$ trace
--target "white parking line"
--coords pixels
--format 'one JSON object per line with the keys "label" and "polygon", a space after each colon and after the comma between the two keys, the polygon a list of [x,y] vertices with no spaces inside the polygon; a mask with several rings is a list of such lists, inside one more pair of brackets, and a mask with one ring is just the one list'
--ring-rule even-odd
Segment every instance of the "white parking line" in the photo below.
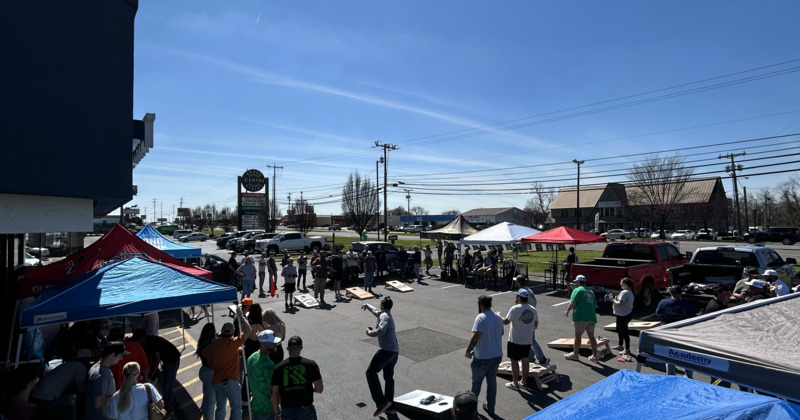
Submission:
{"label": "white parking line", "polygon": [[451,285],[442,287],[441,289],[445,289],[449,288],[463,286],[459,284],[455,284],[457,285]]}
{"label": "white parking line", "polygon": [[569,299],[568,301],[566,301],[556,304],[550,305],[554,307],[563,305],[568,304],[570,303]]}
{"label": "white parking line", "polygon": [[489,297],[492,297],[505,294],[512,293],[511,291],[504,291],[506,292],[502,292],[489,295]]}

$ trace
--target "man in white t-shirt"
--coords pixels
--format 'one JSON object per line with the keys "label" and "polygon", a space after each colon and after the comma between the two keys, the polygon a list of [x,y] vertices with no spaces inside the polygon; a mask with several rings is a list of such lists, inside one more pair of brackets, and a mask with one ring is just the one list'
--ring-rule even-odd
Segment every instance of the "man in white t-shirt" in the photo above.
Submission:
{"label": "man in white t-shirt", "polygon": [[[527,387],[527,383],[529,368],[529,361],[528,357],[533,339],[533,334],[538,325],[538,315],[536,309],[528,303],[529,293],[526,289],[522,288],[515,293],[515,305],[510,308],[506,317],[502,317],[503,325],[511,324],[507,348],[507,355],[511,359],[512,373],[512,382],[504,384],[508,388],[514,390]],[[522,372],[520,372],[520,361],[522,366]]]}
{"label": "man in white t-shirt", "polygon": [[472,329],[472,337],[466,350],[465,356],[471,359],[472,383],[471,391],[477,396],[480,392],[482,383],[485,379],[487,383],[486,401],[482,408],[490,414],[494,414],[496,399],[496,376],[502,357],[502,338],[504,331],[503,322],[500,316],[491,311],[492,297],[481,295],[478,299],[478,314],[474,321]]}

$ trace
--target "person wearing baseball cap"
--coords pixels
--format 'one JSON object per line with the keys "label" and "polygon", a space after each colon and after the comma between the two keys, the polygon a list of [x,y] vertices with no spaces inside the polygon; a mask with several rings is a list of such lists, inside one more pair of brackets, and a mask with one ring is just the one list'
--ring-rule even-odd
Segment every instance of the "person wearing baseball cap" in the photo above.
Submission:
{"label": "person wearing baseball cap", "polygon": [[581,344],[583,332],[587,332],[593,355],[588,358],[591,362],[599,363],[599,357],[597,347],[597,341],[594,334],[595,327],[597,320],[595,309],[597,306],[596,298],[593,291],[585,288],[587,280],[584,275],[577,275],[575,280],[579,286],[572,291],[569,305],[565,312],[565,316],[569,316],[569,312],[573,310],[574,336],[573,351],[564,355],[566,360],[579,360],[579,351]]}
{"label": "person wearing baseball cap", "polygon": [[288,358],[282,361],[275,366],[271,380],[271,402],[276,418],[297,419],[317,419],[316,410],[313,404],[314,393],[323,393],[324,387],[319,367],[315,361],[300,356],[303,348],[303,342],[300,336],[293,336],[287,342]]}
{"label": "person wearing baseball cap", "polygon": [[763,273],[763,277],[765,281],[769,284],[770,295],[774,297],[777,296],[782,296],[788,294],[790,291],[789,287],[783,282],[779,279],[777,270],[769,269]]}
{"label": "person wearing baseball cap", "polygon": [[251,332],[251,327],[244,315],[241,308],[237,308],[237,314],[242,330],[238,336],[234,334],[234,323],[228,322],[221,327],[218,338],[206,346],[201,352],[202,357],[208,361],[208,367],[213,370],[212,384],[216,398],[216,407],[215,418],[222,419],[226,417],[226,404],[230,403],[231,409],[230,419],[241,420],[242,416],[242,405],[240,375],[239,350],[242,346]]}
{"label": "person wearing baseball cap", "polygon": [[[521,287],[515,294],[515,305],[510,308],[505,318],[498,313],[501,317],[504,325],[510,325],[510,329],[506,353],[511,360],[512,374],[512,381],[505,384],[507,388],[516,391],[527,388],[527,382],[529,370],[529,356],[535,330],[538,326],[538,317],[536,308],[528,304],[529,291]],[[520,361],[522,366],[522,372],[520,372]]]}
{"label": "person wearing baseball cap", "polygon": [[451,412],[454,420],[478,420],[478,397],[471,391],[467,390],[465,391],[461,391],[456,394],[453,401],[453,405],[451,408]]}
{"label": "person wearing baseball cap", "polygon": [[261,331],[257,336],[260,346],[259,351],[252,353],[247,361],[247,370],[251,394],[250,406],[252,419],[273,418],[275,413],[271,401],[271,381],[275,365],[269,356],[276,350],[276,344],[281,343],[281,338],[276,336],[272,330],[267,329]]}
{"label": "person wearing baseball cap", "polygon": [[745,298],[745,302],[750,302],[758,300],[770,298],[768,282],[760,279],[753,279],[744,283],[748,286],[748,290],[744,294]]}
{"label": "person wearing baseball cap", "polygon": [[127,352],[123,343],[119,341],[111,341],[104,345],[101,350],[101,358],[99,362],[91,366],[88,372],[86,400],[86,419],[108,419],[108,408],[112,397],[116,391],[113,376],[110,368],[118,363]]}

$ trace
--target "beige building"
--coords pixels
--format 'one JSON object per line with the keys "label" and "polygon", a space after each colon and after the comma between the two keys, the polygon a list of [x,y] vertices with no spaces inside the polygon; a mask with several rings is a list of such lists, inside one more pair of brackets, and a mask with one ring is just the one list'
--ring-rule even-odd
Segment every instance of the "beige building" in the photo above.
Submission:
{"label": "beige building", "polygon": [[584,230],[596,229],[601,232],[616,228],[632,229],[639,228],[650,228],[654,230],[658,228],[658,213],[666,215],[666,229],[697,229],[708,227],[723,231],[727,229],[729,217],[728,202],[720,177],[687,181],[676,202],[672,204],[665,203],[655,206],[648,204],[637,186],[627,183],[615,183],[581,186],[579,193],[580,202],[578,204],[578,191],[574,188],[560,190],[549,207],[551,221],[554,225],[574,227]]}

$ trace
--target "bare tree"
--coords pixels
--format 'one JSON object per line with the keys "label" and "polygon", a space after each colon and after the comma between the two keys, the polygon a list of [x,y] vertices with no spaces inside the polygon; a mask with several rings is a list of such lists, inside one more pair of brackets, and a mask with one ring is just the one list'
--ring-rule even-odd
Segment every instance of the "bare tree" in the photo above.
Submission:
{"label": "bare tree", "polygon": [[777,226],[795,226],[800,224],[800,176],[792,175],[789,180],[779,185],[776,195],[775,201],[769,204],[769,218]]}
{"label": "bare tree", "polygon": [[296,229],[306,235],[316,224],[316,215],[314,211],[314,206],[309,204],[307,200],[303,199],[297,199],[291,208],[287,210],[289,221],[290,224],[294,225]]}
{"label": "bare tree", "polygon": [[412,206],[410,210],[412,215],[425,215],[429,214],[427,210],[420,206]]}
{"label": "bare tree", "polygon": [[357,232],[360,232],[367,227],[378,211],[379,205],[379,200],[374,186],[368,177],[363,177],[356,171],[348,176],[347,182],[344,186],[342,192],[342,201],[341,206],[343,214],[354,227]]}
{"label": "bare tree", "polygon": [[518,217],[520,223],[532,227],[536,227],[545,223],[549,214],[549,207],[555,196],[552,189],[544,187],[542,183],[538,182],[533,182],[531,191],[534,195],[526,201],[523,211]]}
{"label": "bare tree", "polygon": [[397,206],[396,208],[392,209],[389,210],[389,215],[396,216],[402,216],[406,215],[407,211],[406,207],[402,206]]}
{"label": "bare tree", "polygon": [[688,190],[684,187],[694,171],[684,167],[684,158],[677,154],[663,158],[657,155],[649,157],[641,164],[634,164],[628,177],[632,183],[627,199],[629,205],[646,207],[656,223],[663,239],[667,222],[681,211],[683,203],[688,195]]}
{"label": "bare tree", "polygon": [[443,215],[457,215],[462,213],[458,210],[454,209],[452,210],[448,210],[441,213]]}
{"label": "bare tree", "polygon": [[[273,203],[269,200],[267,200],[267,203],[263,206],[260,207],[257,217],[258,225],[263,227],[266,232],[275,232],[279,222],[282,217],[282,211],[280,207],[276,203],[274,214],[272,208]],[[273,213],[275,216],[274,220],[272,217]]]}

